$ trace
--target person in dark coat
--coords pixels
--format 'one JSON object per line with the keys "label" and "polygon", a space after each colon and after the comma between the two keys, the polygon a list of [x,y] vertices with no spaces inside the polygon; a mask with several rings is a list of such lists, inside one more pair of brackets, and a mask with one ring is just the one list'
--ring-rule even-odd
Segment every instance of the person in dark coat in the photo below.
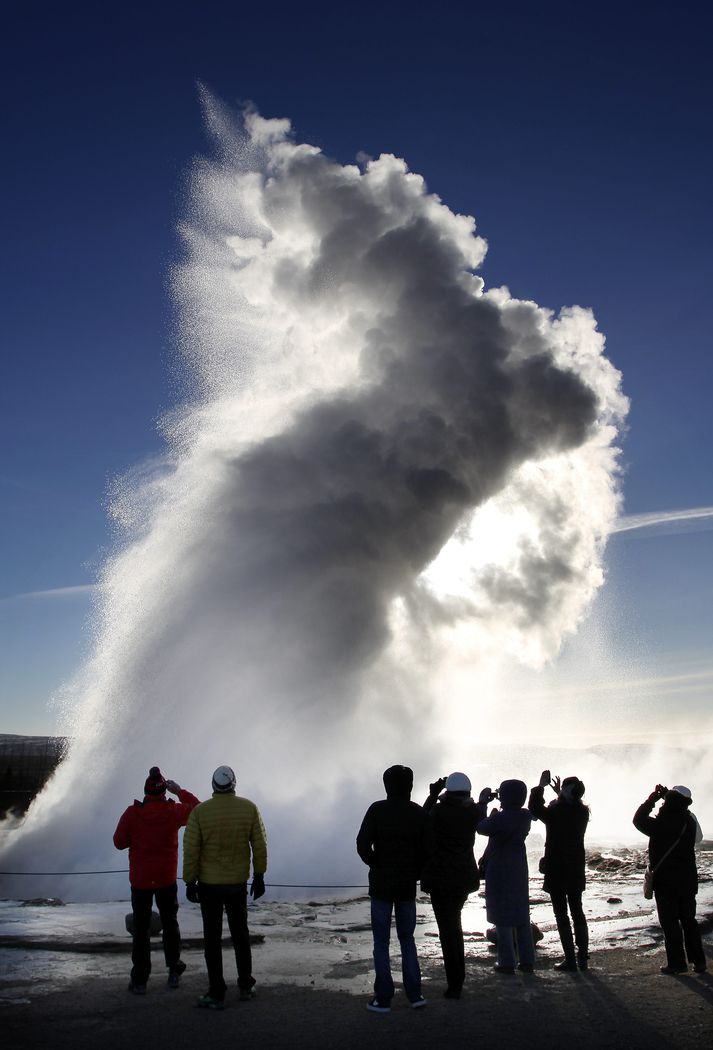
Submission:
{"label": "person in dark coat", "polygon": [[416,1008],[425,1005],[426,1001],[421,992],[421,975],[414,937],[416,918],[416,887],[427,851],[427,818],[422,808],[409,800],[413,784],[413,771],[408,767],[397,765],[386,770],[382,776],[387,798],[372,804],[367,811],[357,836],[356,845],[359,856],[369,867],[369,895],[371,899],[371,921],[374,944],[375,981],[373,998],[367,1005],[368,1010],[388,1013],[394,993],[389,951],[391,916],[395,913],[396,928],[401,950],[403,985],[411,1005]]}
{"label": "person in dark coat", "polygon": [[456,772],[430,785],[430,794],[423,807],[428,814],[433,834],[434,850],[424,866],[420,889],[429,894],[438,927],[447,981],[444,997],[459,999],[465,978],[465,958],[461,914],[468,895],[479,888],[480,881],[473,849],[477,824],[486,816],[486,803],[475,803],[471,797],[471,782],[464,773]]}
{"label": "person in dark coat", "polygon": [[[542,821],[546,828],[546,836],[543,871],[545,876],[543,888],[550,896],[565,959],[555,965],[555,970],[566,971],[586,970],[588,965],[588,928],[582,905],[582,894],[586,884],[584,838],[589,819],[589,809],[582,801],[586,786],[576,777],[567,777],[560,783],[559,777],[551,778],[550,771],[546,770],[541,773],[539,784],[530,791],[529,809],[533,817]],[[546,807],[544,800],[544,788],[550,785],[555,791],[557,798]],[[568,912],[568,906],[574,928],[574,938]]]}
{"label": "person in dark coat", "polygon": [[[661,972],[670,976],[688,971],[686,957],[697,973],[706,972],[706,960],[699,928],[695,917],[698,880],[694,846],[703,836],[697,821],[689,810],[692,800],[690,789],[682,785],[676,785],[670,790],[658,784],[653,792],[638,808],[633,819],[634,826],[649,838],[649,864],[654,871],[653,888],[659,920],[664,936],[667,964],[661,967]],[[663,798],[663,805],[655,816],[650,815],[657,803]]]}
{"label": "person in dark coat", "polygon": [[531,824],[530,812],[524,806],[527,796],[527,787],[521,780],[505,780],[495,794],[485,787],[480,794],[479,802],[485,803],[499,797],[502,809],[495,809],[477,825],[477,833],[488,837],[489,841],[483,858],[486,886],[486,912],[488,920],[495,925],[497,936],[497,961],[494,970],[502,974],[514,974],[516,963],[523,972],[532,972],[534,965],[534,949],[529,910],[529,877],[525,843]]}

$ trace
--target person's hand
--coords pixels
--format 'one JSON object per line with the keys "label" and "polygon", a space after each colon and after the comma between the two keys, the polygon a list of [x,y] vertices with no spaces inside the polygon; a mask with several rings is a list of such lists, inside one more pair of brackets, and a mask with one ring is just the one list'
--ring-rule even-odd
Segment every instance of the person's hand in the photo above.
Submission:
{"label": "person's hand", "polygon": [[250,890],[250,896],[255,900],[257,900],[265,894],[264,874],[253,873],[253,881]]}
{"label": "person's hand", "polygon": [[557,796],[559,796],[561,792],[561,779],[558,775],[551,779],[551,785]]}
{"label": "person's hand", "polygon": [[192,881],[186,884],[186,898],[190,903],[199,904],[199,898],[198,885],[196,881]]}
{"label": "person's hand", "polygon": [[486,787],[481,790],[479,797],[479,803],[488,803],[493,800],[498,796],[491,791],[490,787]]}
{"label": "person's hand", "polygon": [[551,774],[549,769],[547,769],[542,771],[539,782],[539,787],[544,788],[548,786],[551,782]]}
{"label": "person's hand", "polygon": [[167,791],[174,795],[178,796],[181,790],[180,786],[176,781],[167,779],[165,782]]}
{"label": "person's hand", "polygon": [[447,777],[441,777],[429,785],[429,793],[430,797],[437,797],[444,789],[446,785]]}
{"label": "person's hand", "polygon": [[668,792],[668,788],[660,784],[656,785],[656,791],[658,798],[663,799]]}

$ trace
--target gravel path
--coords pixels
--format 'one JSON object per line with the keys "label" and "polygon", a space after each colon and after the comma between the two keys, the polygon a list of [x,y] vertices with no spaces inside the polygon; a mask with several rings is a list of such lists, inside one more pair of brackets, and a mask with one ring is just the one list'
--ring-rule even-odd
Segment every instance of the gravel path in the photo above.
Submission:
{"label": "gravel path", "polygon": [[496,976],[485,962],[470,965],[466,993],[461,1001],[443,1000],[443,970],[434,962],[426,964],[424,990],[430,1002],[423,1010],[411,1010],[402,994],[396,995],[390,1015],[368,1013],[363,996],[261,981],[256,999],[242,1004],[231,990],[223,1013],[195,1009],[194,999],[205,991],[205,974],[196,968],[187,972],[180,989],[171,992],[156,975],[145,998],[128,994],[125,979],[107,975],[73,981],[61,989],[33,997],[24,983],[12,1000],[12,986],[5,983],[5,1000],[0,1003],[0,1026],[3,1050],[112,1050],[222,1046],[294,1050],[309,1048],[420,1050],[488,1048],[492,1050],[554,1050],[558,1048],[636,1050],[699,1050],[713,1043],[713,974],[673,978],[660,976],[661,952],[635,954],[623,948],[596,953],[589,972],[570,976],[553,972],[550,961],[541,961],[534,975]]}

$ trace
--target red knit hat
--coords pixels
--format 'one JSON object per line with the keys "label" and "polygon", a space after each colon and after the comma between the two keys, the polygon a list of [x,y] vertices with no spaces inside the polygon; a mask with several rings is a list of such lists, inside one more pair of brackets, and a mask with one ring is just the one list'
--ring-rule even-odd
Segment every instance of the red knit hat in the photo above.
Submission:
{"label": "red knit hat", "polygon": [[156,796],[165,793],[167,785],[165,780],[158,766],[154,766],[149,770],[149,774],[144,786],[144,795]]}

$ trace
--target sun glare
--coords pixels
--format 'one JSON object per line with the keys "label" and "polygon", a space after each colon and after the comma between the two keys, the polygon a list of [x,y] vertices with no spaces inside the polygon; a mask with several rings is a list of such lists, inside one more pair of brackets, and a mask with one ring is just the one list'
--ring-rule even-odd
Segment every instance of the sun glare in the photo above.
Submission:
{"label": "sun glare", "polygon": [[420,580],[438,597],[472,598],[477,575],[488,566],[505,567],[514,566],[524,541],[536,544],[538,531],[535,521],[523,505],[505,508],[493,499],[482,505],[457,531],[421,575]]}

